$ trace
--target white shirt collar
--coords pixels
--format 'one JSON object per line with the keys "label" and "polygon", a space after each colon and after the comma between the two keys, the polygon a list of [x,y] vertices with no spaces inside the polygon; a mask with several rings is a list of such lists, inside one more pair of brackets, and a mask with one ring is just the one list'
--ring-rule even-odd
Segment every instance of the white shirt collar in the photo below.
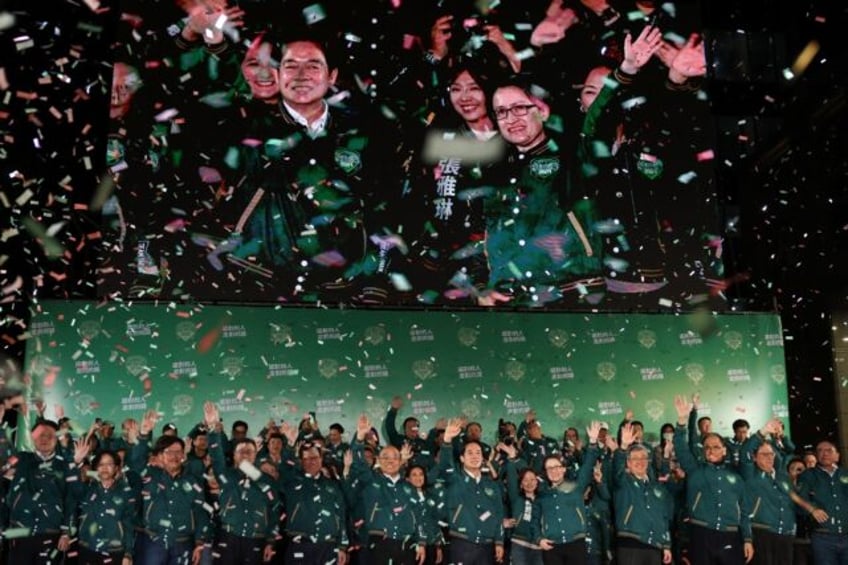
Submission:
{"label": "white shirt collar", "polygon": [[286,110],[297,123],[305,127],[309,136],[314,139],[318,137],[324,133],[326,129],[329,117],[329,105],[324,101],[322,101],[323,107],[323,112],[321,116],[310,125],[307,119],[284,101],[282,102]]}

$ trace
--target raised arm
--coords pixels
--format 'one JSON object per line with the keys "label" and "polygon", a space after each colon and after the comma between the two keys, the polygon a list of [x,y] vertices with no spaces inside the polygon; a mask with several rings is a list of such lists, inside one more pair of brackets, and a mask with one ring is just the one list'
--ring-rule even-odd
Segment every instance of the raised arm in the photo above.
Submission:
{"label": "raised arm", "polygon": [[679,395],[675,397],[675,405],[678,416],[678,424],[675,430],[674,441],[675,450],[680,466],[687,474],[695,470],[698,466],[697,461],[691,450],[687,437],[687,424],[691,419],[692,405],[685,396]]}
{"label": "raised arm", "polygon": [[214,403],[208,401],[204,403],[204,421],[208,430],[208,441],[209,445],[208,449],[214,473],[219,477],[224,475],[226,467],[226,461],[222,437],[220,433],[216,431],[216,424],[219,420],[219,411]]}

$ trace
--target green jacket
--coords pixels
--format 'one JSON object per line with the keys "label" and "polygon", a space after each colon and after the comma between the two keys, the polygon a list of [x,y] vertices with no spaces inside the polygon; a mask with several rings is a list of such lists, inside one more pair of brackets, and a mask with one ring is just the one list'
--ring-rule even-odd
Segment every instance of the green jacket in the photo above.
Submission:
{"label": "green jacket", "polygon": [[[195,477],[184,471],[172,478],[164,469],[147,464],[140,472],[142,479],[142,513],[141,526],[152,539],[169,547],[178,542],[192,541],[196,546],[211,540],[210,525],[211,508],[205,503],[203,487]],[[140,461],[146,461],[149,449],[148,438],[141,438],[139,442],[133,446],[130,461],[137,466]]]}
{"label": "green jacket", "polygon": [[534,540],[537,544],[543,539],[547,539],[556,544],[562,544],[586,538],[586,509],[583,495],[592,480],[595,462],[600,454],[597,446],[591,445],[586,449],[583,465],[578,473],[577,481],[567,481],[556,487],[549,487],[542,490],[538,499],[540,507],[541,515],[538,530],[534,532]]}
{"label": "green jacket", "polygon": [[673,510],[671,497],[665,487],[649,475],[644,481],[626,472],[626,452],[618,449],[613,456],[613,470],[615,526],[618,537],[634,539],[644,544],[663,549],[671,549],[671,542],[669,527]]}
{"label": "green jacket", "polygon": [[745,485],[743,479],[725,463],[717,464],[706,462],[698,462],[689,447],[686,426],[677,425],[675,433],[674,445],[678,460],[687,476],[687,486],[686,507],[691,523],[714,530],[725,531],[740,531],[747,543],[752,541],[751,523],[748,515],[742,509],[745,492]]}
{"label": "green jacket", "polygon": [[527,466],[520,460],[507,460],[504,465],[505,470],[510,517],[517,520],[512,533],[513,538],[529,542],[534,542],[533,534],[539,529],[540,509],[537,499],[531,500],[523,495],[519,482],[519,467],[523,468]]}
{"label": "green jacket", "polygon": [[136,494],[125,479],[118,479],[109,489],[104,488],[96,478],[84,488],[79,499],[79,524],[77,529],[80,545],[98,553],[122,551],[125,556],[132,557],[135,537],[135,527],[138,519]]}
{"label": "green jacket", "polygon": [[27,528],[30,535],[59,532],[69,533],[76,503],[73,486],[80,480],[80,471],[72,461],[67,461],[57,454],[45,460],[35,453],[25,451],[17,453],[17,461],[14,466],[15,472],[6,496],[6,504],[9,512],[8,528]]}
{"label": "green jacket", "polygon": [[289,447],[284,452],[284,464],[280,466],[283,499],[287,515],[285,530],[289,536],[306,536],[315,541],[334,543],[338,549],[349,546],[347,531],[347,510],[344,495],[339,481],[325,477],[322,473],[314,478],[302,472],[294,460],[294,453]]}
{"label": "green jacket", "polygon": [[[442,521],[448,524],[451,536],[469,540],[473,543],[494,543],[501,546],[504,542],[503,519],[505,515],[504,498],[501,484],[492,479],[490,475],[483,473],[477,481],[453,461],[450,449],[443,449],[439,463],[439,478],[445,485],[445,503],[442,510]],[[455,438],[453,443],[460,442],[459,438]]]}
{"label": "green jacket", "polygon": [[803,472],[799,478],[798,485],[799,494],[818,508],[823,509],[830,517],[824,524],[813,522],[813,532],[843,534],[848,533],[848,472],[840,467],[835,468],[832,474],[819,467],[814,467]]}
{"label": "green jacket", "polygon": [[351,476],[359,483],[359,492],[362,500],[364,513],[364,532],[381,535],[394,540],[405,540],[415,544],[426,540],[424,529],[424,505],[414,487],[401,477],[396,482],[378,470],[372,470],[364,460],[362,444],[358,441],[353,443],[353,462],[351,468]]}
{"label": "green jacket", "polygon": [[420,435],[410,440],[397,430],[396,422],[398,413],[394,408],[390,408],[386,415],[384,422],[388,440],[388,443],[399,449],[403,447],[404,443],[408,443],[412,446],[413,456],[409,463],[411,465],[418,464],[429,470],[434,466],[436,447],[432,442],[421,438]]}
{"label": "green jacket", "polygon": [[790,478],[784,469],[775,464],[774,477],[758,468],[753,461],[753,455],[764,441],[761,435],[757,434],[747,439],[740,453],[740,471],[745,480],[746,492],[745,512],[751,517],[752,527],[765,529],[776,534],[794,536],[796,528],[796,506],[789,494],[795,490]]}
{"label": "green jacket", "polygon": [[219,512],[221,529],[235,536],[245,538],[264,538],[267,544],[272,544],[277,536],[280,511],[278,499],[272,478],[264,473],[257,479],[250,478],[241,470],[227,465],[220,434],[216,432],[209,432],[209,452],[212,462],[212,467],[218,480],[221,490],[219,497]]}

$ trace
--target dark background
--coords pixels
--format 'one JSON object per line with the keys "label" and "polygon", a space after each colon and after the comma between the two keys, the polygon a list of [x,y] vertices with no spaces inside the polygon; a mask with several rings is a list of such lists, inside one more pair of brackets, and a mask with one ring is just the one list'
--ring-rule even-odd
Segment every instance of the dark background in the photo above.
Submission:
{"label": "dark background", "polygon": [[[834,311],[846,308],[848,221],[848,123],[846,92],[848,60],[845,38],[848,8],[832,1],[788,2],[781,0],[708,0],[703,3],[703,22],[708,45],[709,80],[707,86],[717,133],[716,177],[725,228],[725,264],[732,283],[726,293],[733,311],[774,311],[783,320],[793,435],[800,446],[837,433],[832,333]],[[116,2],[103,2],[98,14],[84,2],[60,1],[45,3],[0,2],[0,111],[0,337],[3,347],[3,374],[10,376],[22,362],[29,316],[43,298],[96,299],[99,217],[87,211],[103,170],[111,73],[109,45],[114,38]],[[811,40],[821,47],[812,62],[800,76],[787,80],[784,71]]]}

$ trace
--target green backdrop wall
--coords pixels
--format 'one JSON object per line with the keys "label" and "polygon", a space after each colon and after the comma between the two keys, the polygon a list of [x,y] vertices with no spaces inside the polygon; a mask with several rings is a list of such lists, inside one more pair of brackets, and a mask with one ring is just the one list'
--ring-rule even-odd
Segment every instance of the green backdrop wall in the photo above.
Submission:
{"label": "green backdrop wall", "polygon": [[117,422],[155,407],[184,434],[202,417],[202,401],[209,399],[219,403],[225,423],[243,418],[256,430],[270,417],[298,422],[307,411],[315,411],[323,430],[336,420],[351,429],[361,410],[380,422],[393,395],[406,399],[400,418],[415,413],[427,430],[441,416],[463,415],[482,422],[487,439],[493,438],[499,416],[518,422],[530,407],[536,409],[547,435],[560,436],[566,425],[584,426],[594,418],[616,425],[630,408],[654,439],[662,422],[675,420],[674,394],[700,392],[704,413],[712,416],[717,431],[729,431],[732,420],[742,417],[759,427],[770,416],[788,417],[785,369],[780,319],[773,315],[664,315],[409,311],[362,311],[310,308],[42,302],[33,317],[28,341],[26,376],[31,379],[31,397],[46,399],[49,417],[54,404],[61,403],[69,417],[87,426],[96,415]]}

